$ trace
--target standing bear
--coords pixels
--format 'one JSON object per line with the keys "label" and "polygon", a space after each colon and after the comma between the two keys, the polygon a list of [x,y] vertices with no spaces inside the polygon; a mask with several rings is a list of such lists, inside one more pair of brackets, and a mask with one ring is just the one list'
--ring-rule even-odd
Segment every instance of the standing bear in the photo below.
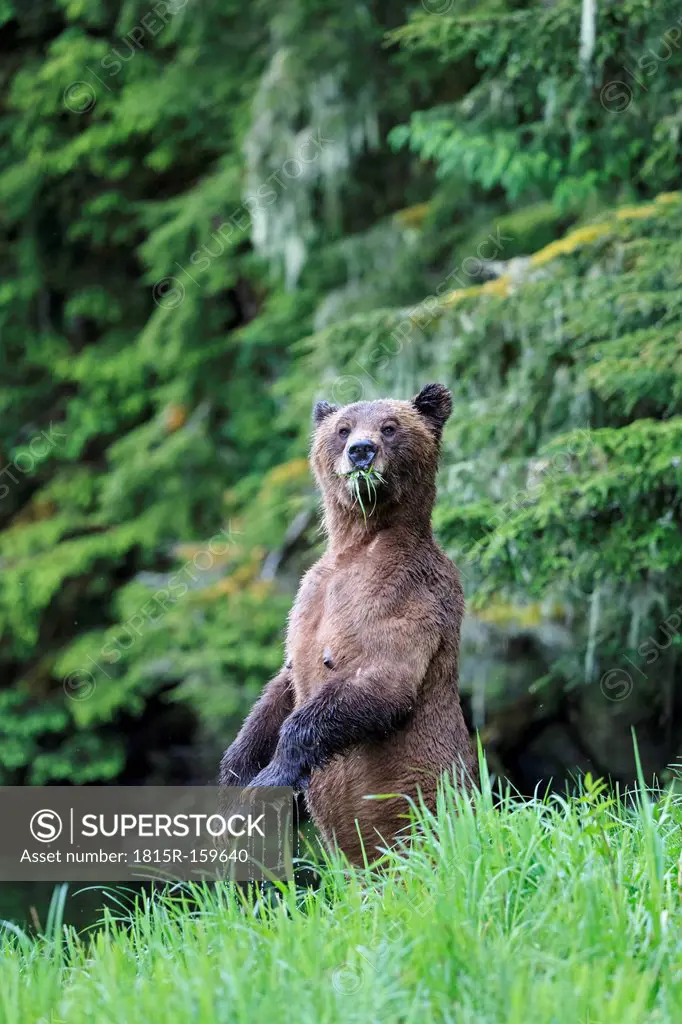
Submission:
{"label": "standing bear", "polygon": [[[322,401],[314,406],[311,463],[324,498],[324,522],[329,541],[323,557],[305,574],[289,618],[285,667],[268,684],[221,761],[220,784],[235,786],[288,786],[306,790],[307,807],[328,844],[340,846],[351,862],[363,863],[363,848],[370,861],[407,826],[410,796],[434,807],[439,779],[447,771],[466,787],[477,781],[477,768],[460,705],[458,690],[458,657],[464,601],[458,571],[432,538],[431,518],[442,429],[452,410],[450,393],[443,385],[429,384],[412,401],[392,400],[361,401],[341,408]],[[366,796],[391,793],[389,799],[371,800]]]}

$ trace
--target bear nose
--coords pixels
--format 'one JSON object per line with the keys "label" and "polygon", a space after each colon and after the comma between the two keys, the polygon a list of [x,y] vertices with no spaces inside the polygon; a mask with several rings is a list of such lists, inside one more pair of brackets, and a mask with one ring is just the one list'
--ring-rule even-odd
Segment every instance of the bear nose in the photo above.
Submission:
{"label": "bear nose", "polygon": [[372,442],[368,440],[360,440],[352,443],[348,449],[348,456],[351,463],[355,468],[362,469],[367,469],[372,463],[377,453],[377,446]]}

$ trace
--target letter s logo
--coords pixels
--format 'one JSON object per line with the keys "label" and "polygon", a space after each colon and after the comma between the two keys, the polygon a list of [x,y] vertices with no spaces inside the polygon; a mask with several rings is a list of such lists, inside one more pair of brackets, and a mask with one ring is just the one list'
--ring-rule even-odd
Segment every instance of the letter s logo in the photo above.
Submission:
{"label": "letter s logo", "polygon": [[41,842],[51,842],[58,838],[62,831],[63,825],[60,817],[55,811],[48,809],[43,809],[35,813],[32,817],[30,823],[30,829],[31,833],[35,839]]}

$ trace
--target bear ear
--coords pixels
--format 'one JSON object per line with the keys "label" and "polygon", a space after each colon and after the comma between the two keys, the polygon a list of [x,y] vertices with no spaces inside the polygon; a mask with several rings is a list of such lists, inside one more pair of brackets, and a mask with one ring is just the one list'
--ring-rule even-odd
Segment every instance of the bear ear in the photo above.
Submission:
{"label": "bear ear", "polygon": [[337,411],[339,407],[337,405],[333,405],[326,401],[318,401],[313,408],[313,421],[315,426],[317,426],[328,416]]}
{"label": "bear ear", "polygon": [[451,415],[452,409],[452,400],[450,391],[443,385],[437,383],[433,383],[425,386],[413,400],[413,404],[417,410],[429,423],[439,437],[445,423]]}

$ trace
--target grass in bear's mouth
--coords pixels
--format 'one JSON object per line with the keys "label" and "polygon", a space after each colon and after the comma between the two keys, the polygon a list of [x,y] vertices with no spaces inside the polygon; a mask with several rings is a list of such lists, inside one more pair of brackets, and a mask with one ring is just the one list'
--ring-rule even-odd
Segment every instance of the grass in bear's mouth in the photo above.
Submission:
{"label": "grass in bear's mouth", "polygon": [[[377,485],[385,482],[384,478],[373,466],[367,470],[356,469],[346,474],[342,474],[348,482],[354,502],[358,504],[362,512],[363,518],[366,525],[368,515],[372,515],[376,508],[377,500]],[[363,499],[362,488],[363,483],[372,502],[371,507],[368,512]]]}

